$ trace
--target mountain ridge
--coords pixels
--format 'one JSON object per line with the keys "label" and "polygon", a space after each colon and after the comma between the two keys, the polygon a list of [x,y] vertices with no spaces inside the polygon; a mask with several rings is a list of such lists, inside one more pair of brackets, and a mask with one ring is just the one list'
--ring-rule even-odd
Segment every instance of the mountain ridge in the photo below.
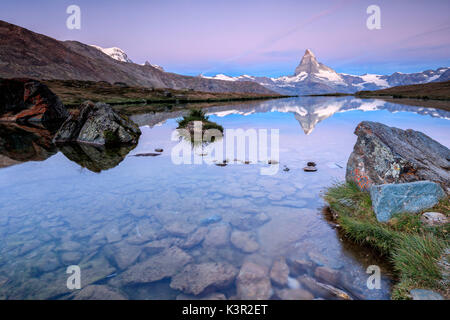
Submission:
{"label": "mountain ridge", "polygon": [[163,71],[150,65],[141,65],[133,63],[119,61],[112,58],[98,49],[86,44],[76,41],[60,41],[7,22],[0,20],[0,77],[7,78],[27,77],[42,80],[49,80],[53,79],[64,80],[105,81],[110,83],[121,82],[131,85],[158,88],[169,88],[179,90],[192,90],[206,92],[226,92],[243,93],[272,94],[276,93],[254,82],[232,83],[225,81],[180,75]]}
{"label": "mountain ridge", "polygon": [[450,79],[450,68],[446,67],[442,67],[435,70],[428,70],[421,72],[405,74],[405,73],[396,72],[390,75],[367,74],[361,75],[353,75],[342,73],[338,73],[331,68],[319,62],[314,54],[310,49],[306,49],[305,53],[302,58],[293,75],[275,78],[265,77],[256,77],[247,75],[243,75],[236,77],[232,77],[222,74],[211,77],[204,77],[211,79],[220,79],[228,81],[253,81],[281,94],[296,95],[321,94],[338,92],[347,93],[354,93],[358,91],[376,90],[388,88],[401,85],[407,85],[446,81]]}

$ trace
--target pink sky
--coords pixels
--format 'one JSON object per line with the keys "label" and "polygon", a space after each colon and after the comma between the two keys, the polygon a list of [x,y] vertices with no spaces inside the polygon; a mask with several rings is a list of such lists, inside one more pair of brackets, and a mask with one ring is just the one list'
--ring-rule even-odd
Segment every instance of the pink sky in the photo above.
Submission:
{"label": "pink sky", "polygon": [[[16,24],[61,40],[75,40],[104,47],[116,46],[124,49],[133,61],[141,64],[146,60],[161,65],[168,71],[192,75],[203,73],[209,75],[219,73],[234,75],[244,74],[275,76],[291,74],[301,58],[305,49],[310,48],[320,61],[341,72],[362,74],[367,72],[374,73],[413,72],[450,65],[450,0],[410,0],[368,1],[364,0],[292,1],[236,0],[220,1],[215,0],[125,1],[59,1],[3,0],[0,4],[0,19]],[[67,5],[79,4],[82,14],[81,30],[70,30],[65,27]],[[381,30],[368,30],[366,26],[366,9],[371,3],[381,7]]]}

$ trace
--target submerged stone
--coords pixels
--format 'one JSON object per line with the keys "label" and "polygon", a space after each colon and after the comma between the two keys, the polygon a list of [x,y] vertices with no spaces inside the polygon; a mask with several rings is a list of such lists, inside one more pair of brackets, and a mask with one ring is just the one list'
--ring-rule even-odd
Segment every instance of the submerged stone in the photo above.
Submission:
{"label": "submerged stone", "polygon": [[316,268],[314,273],[315,277],[323,281],[332,285],[336,285],[339,281],[340,277],[340,272],[331,268],[320,266]]}
{"label": "submerged stone", "polygon": [[268,269],[264,266],[258,265],[252,262],[245,262],[241,268],[236,283],[237,287],[237,291],[238,297],[242,300],[267,300],[272,296],[273,292],[270,280],[269,275]]}
{"label": "submerged stone", "polygon": [[313,300],[314,296],[308,291],[300,288],[296,289],[287,289],[277,290],[277,296],[282,300]]}
{"label": "submerged stone", "polygon": [[182,248],[186,249],[194,247],[198,245],[203,241],[205,237],[208,232],[208,228],[206,227],[199,227],[194,233],[190,234],[187,238],[180,246]]}
{"label": "submerged stone", "polygon": [[226,246],[229,242],[229,240],[231,229],[228,224],[219,224],[219,225],[212,227],[206,235],[203,244],[206,246],[218,247],[222,247]]}
{"label": "submerged stone", "polygon": [[248,232],[241,231],[237,230],[236,230],[232,232],[231,237],[231,243],[237,248],[246,253],[251,253],[257,251],[259,248],[259,244],[255,241],[253,236]]}
{"label": "submerged stone", "polygon": [[229,264],[225,263],[205,263],[201,264],[192,264],[188,265],[180,272],[173,277],[169,287],[191,294],[198,295],[211,288],[218,289],[224,288],[230,285],[234,280],[238,272],[236,268]]}
{"label": "submerged stone", "polygon": [[197,296],[191,295],[181,294],[176,297],[176,300],[227,300],[226,296],[222,293],[216,292],[217,293],[213,293],[202,296]]}
{"label": "submerged stone", "polygon": [[209,217],[202,219],[200,223],[202,225],[208,225],[214,223],[220,222],[222,219],[222,217],[220,215],[216,214]]}
{"label": "submerged stone", "polygon": [[370,189],[370,193],[372,201],[372,206],[378,220],[384,222],[388,221],[394,213],[417,213],[421,211],[432,207],[437,204],[439,200],[445,196],[445,194],[439,184],[429,181],[416,181],[418,182],[394,184],[373,185]]}
{"label": "submerged stone", "polygon": [[333,298],[341,300],[353,300],[349,294],[333,286],[319,282],[312,278],[308,276],[304,275],[298,279],[302,285],[310,290],[314,293],[324,298]]}
{"label": "submerged stone", "polygon": [[126,300],[126,297],[115,289],[104,285],[90,285],[69,296],[71,298],[74,300]]}
{"label": "submerged stone", "polygon": [[272,266],[270,273],[270,277],[272,281],[276,284],[280,286],[285,286],[288,284],[289,268],[284,258],[276,259]]}
{"label": "submerged stone", "polygon": [[128,285],[142,283],[148,283],[158,281],[168,277],[171,277],[180,271],[184,266],[192,261],[192,257],[182,250],[175,246],[164,250],[160,253],[155,255],[144,261],[132,266],[123,273],[111,281],[111,283],[121,285]]}

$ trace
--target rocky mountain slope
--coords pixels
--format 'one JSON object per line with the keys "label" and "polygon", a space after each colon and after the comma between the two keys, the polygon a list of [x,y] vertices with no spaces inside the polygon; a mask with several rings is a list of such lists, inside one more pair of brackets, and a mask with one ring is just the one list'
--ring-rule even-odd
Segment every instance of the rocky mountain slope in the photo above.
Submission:
{"label": "rocky mountain slope", "polygon": [[233,82],[178,75],[178,74],[164,72],[148,64],[144,65],[119,61],[113,58],[94,47],[75,41],[59,41],[12,24],[0,20],[0,78],[27,77],[39,79],[79,80],[106,81],[111,83],[122,82],[131,85],[160,88],[187,89],[206,92],[228,92],[273,94],[274,92],[254,82]]}
{"label": "rocky mountain slope", "polygon": [[226,80],[231,82],[248,81],[254,81],[274,91],[284,94],[295,95],[316,94],[342,92],[343,93],[352,93],[364,90],[377,90],[395,86],[445,81],[450,78],[450,68],[440,68],[436,70],[429,70],[418,73],[405,74],[397,72],[391,75],[379,75],[373,74],[357,75],[353,75],[338,73],[331,68],[319,62],[311,50],[307,49],[300,63],[295,70],[294,74],[289,76],[283,76],[278,78],[258,77],[244,75],[236,77],[232,77],[222,74],[205,78]]}

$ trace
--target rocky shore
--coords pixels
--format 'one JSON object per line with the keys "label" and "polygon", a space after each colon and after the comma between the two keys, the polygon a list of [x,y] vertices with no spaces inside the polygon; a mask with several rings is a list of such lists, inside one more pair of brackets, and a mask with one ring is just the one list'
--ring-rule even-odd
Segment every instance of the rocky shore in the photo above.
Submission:
{"label": "rocky shore", "polygon": [[138,126],[127,117],[113,110],[109,105],[102,103],[83,102],[76,110],[69,112],[59,98],[44,84],[38,81],[30,79],[0,79],[0,152],[0,168],[28,161],[43,161],[60,151],[69,159],[94,172],[98,172],[112,168],[121,162],[130,151],[136,147],[141,132]]}
{"label": "rocky shore", "polygon": [[330,206],[329,219],[335,222],[345,236],[357,242],[371,246],[387,257],[398,275],[399,281],[394,288],[392,295],[393,299],[424,299],[449,298],[448,288],[449,274],[448,262],[450,258],[448,234],[450,227],[449,221],[450,213],[449,197],[450,187],[450,150],[436,141],[420,132],[389,127],[378,122],[360,122],[355,131],[358,138],[347,164],[346,183],[329,188],[325,197]]}

